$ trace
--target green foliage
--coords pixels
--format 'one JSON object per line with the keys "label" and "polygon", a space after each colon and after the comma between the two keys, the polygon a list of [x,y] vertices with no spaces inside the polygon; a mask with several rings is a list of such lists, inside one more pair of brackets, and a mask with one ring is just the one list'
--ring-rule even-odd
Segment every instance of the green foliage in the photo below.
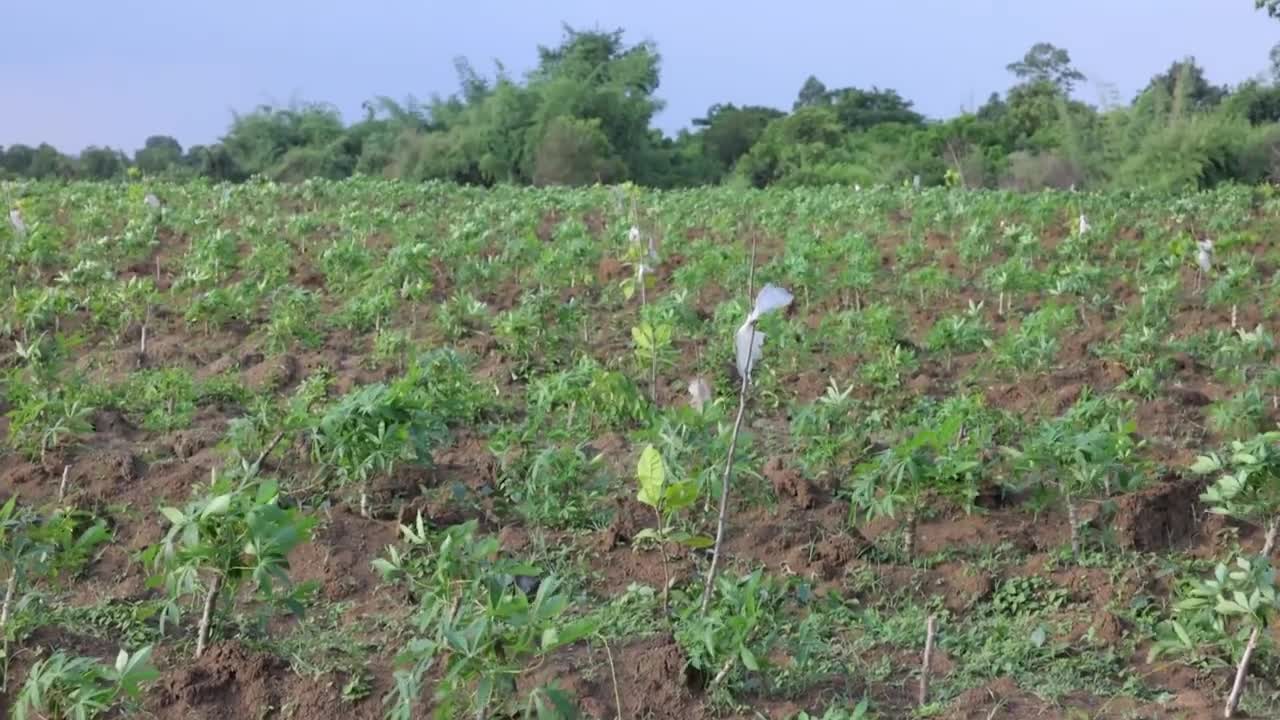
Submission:
{"label": "green foliage", "polygon": [[[516,681],[528,663],[593,634],[598,629],[591,618],[571,620],[566,616],[573,599],[555,576],[543,577],[538,568],[500,557],[497,538],[479,536],[475,521],[436,532],[428,530],[420,515],[414,525],[402,526],[403,547],[388,547],[387,557],[374,560],[374,567],[385,580],[402,585],[416,604],[408,640],[398,655],[394,687],[383,700],[388,720],[408,720],[419,715],[425,679],[431,676],[431,697],[424,700],[434,708],[434,717],[443,719],[463,715],[497,715],[537,709],[537,717],[553,706],[567,717],[574,717],[571,699],[557,688],[540,688],[526,698],[518,695]],[[522,581],[537,578],[534,590]]]}
{"label": "green foliage", "polygon": [[1210,505],[1210,511],[1262,526],[1271,527],[1280,521],[1280,446],[1280,432],[1272,432],[1256,436],[1246,441],[1233,441],[1230,446],[1230,454],[1224,457],[1214,453],[1200,456],[1190,470],[1202,475],[1218,475],[1213,483],[1205,491],[1201,499]]}
{"label": "green foliage", "polygon": [[[281,507],[278,485],[273,481],[251,479],[234,483],[226,476],[212,480],[202,493],[181,508],[162,507],[160,512],[170,525],[162,541],[146,550],[142,559],[155,573],[149,584],[163,587],[168,600],[161,617],[161,626],[179,621],[182,613],[181,599],[203,592],[211,597],[205,601],[212,607],[222,593],[235,600],[238,588],[245,582],[252,582],[260,598],[266,600],[280,599],[293,612],[301,614],[302,606],[293,595],[278,596],[277,587],[289,585],[289,554],[296,546],[309,541],[315,521],[293,508]],[[202,587],[201,576],[209,584]]]}
{"label": "green foliage", "polygon": [[144,687],[160,676],[150,660],[152,649],[148,646],[131,654],[122,649],[113,665],[106,665],[93,658],[71,657],[60,651],[33,664],[12,706],[13,717],[17,720],[91,720],[117,709],[121,703],[139,701]]}

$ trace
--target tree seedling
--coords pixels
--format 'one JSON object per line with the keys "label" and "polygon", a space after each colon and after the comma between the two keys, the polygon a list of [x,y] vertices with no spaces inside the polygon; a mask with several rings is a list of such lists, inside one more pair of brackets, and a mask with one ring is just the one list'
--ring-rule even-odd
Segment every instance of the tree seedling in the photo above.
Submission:
{"label": "tree seedling", "polygon": [[703,535],[695,535],[674,529],[672,521],[679,512],[694,505],[698,492],[698,486],[695,480],[672,482],[668,480],[666,467],[661,454],[653,445],[647,445],[642,452],[637,465],[636,476],[638,488],[637,500],[655,510],[656,527],[642,530],[634,538],[634,542],[656,541],[662,555],[665,582],[662,595],[664,612],[668,609],[669,591],[672,583],[666,546],[666,542],[674,542],[692,548],[704,548],[712,545],[712,539]]}
{"label": "tree seedling", "polygon": [[727,522],[729,491],[734,457],[749,393],[751,373],[762,352],[765,336],[756,326],[761,317],[768,313],[783,309],[792,303],[793,297],[787,290],[770,284],[763,287],[757,296],[752,310],[735,335],[736,364],[741,379],[738,408],[731,436],[722,478],[717,527],[711,564],[706,577],[701,612],[706,613],[710,603],[721,561],[723,544]]}

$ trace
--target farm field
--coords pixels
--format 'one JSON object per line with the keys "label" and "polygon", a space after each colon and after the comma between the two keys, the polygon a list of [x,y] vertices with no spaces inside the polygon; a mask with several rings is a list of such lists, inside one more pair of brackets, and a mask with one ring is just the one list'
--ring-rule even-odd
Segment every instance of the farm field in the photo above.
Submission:
{"label": "farm field", "polygon": [[[288,718],[948,718],[1197,718],[1221,716],[1241,655],[1251,648],[1238,716],[1280,717],[1275,580],[1259,554],[1280,508],[1280,369],[1274,332],[1280,308],[1280,198],[1267,189],[1232,188],[1194,195],[808,190],[483,189],[363,180],[295,184],[7,184],[16,218],[0,229],[0,532],[5,706],[17,717]],[[744,396],[735,341],[764,287],[785,288],[792,300],[759,315]],[[723,559],[704,610],[704,589],[730,456]],[[925,703],[918,700],[928,625],[936,626]]]}

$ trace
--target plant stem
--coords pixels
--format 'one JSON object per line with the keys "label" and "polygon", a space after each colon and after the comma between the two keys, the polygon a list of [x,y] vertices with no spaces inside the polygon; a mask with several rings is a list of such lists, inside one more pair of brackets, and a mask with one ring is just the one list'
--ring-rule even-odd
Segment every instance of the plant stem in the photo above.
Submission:
{"label": "plant stem", "polygon": [[651,351],[650,376],[651,399],[656,407],[659,403],[657,378],[658,362],[658,351],[656,345],[656,328],[653,333],[655,344]]}
{"label": "plant stem", "polygon": [[212,616],[216,606],[217,600],[222,584],[222,574],[215,574],[208,590],[197,632],[197,644],[195,652],[195,658],[201,657],[206,647]]}
{"label": "plant stem", "polygon": [[751,247],[749,271],[748,282],[748,292],[747,301],[749,305],[752,302],[754,294],[754,274],[756,265],[758,232],[753,232],[751,238]]}
{"label": "plant stem", "polygon": [[1261,626],[1256,624],[1250,635],[1237,668],[1232,688],[1228,697],[1224,713],[1224,718],[1232,718],[1237,707],[1243,688],[1248,666],[1252,655],[1256,648],[1261,632]]}
{"label": "plant stem", "polygon": [[4,663],[3,678],[0,682],[0,692],[7,692],[7,688],[9,661],[9,642],[8,621],[12,599],[16,591],[17,579],[17,568],[16,563],[11,571],[6,584],[6,589],[2,608],[0,608],[0,633],[3,637],[3,659]]}
{"label": "plant stem", "polygon": [[1269,524],[1267,528],[1264,540],[1264,545],[1261,551],[1262,555],[1269,560],[1275,545],[1277,534],[1280,530],[1280,516],[1276,516]]}
{"label": "plant stem", "polygon": [[1081,553],[1080,540],[1078,530],[1078,518],[1076,505],[1069,492],[1065,497],[1069,526],[1071,548],[1073,559],[1078,559]]}
{"label": "plant stem", "polygon": [[6,582],[6,587],[3,604],[0,608],[0,632],[2,632],[7,628],[12,600],[16,592],[17,578],[17,567],[15,563]]}
{"label": "plant stem", "polygon": [[59,502],[61,502],[65,499],[65,495],[69,476],[69,465],[64,465],[64,468],[59,486],[58,495]]}
{"label": "plant stem", "polygon": [[613,656],[609,647],[607,640],[601,635],[601,640],[604,646],[610,670],[615,700],[615,719],[620,720],[623,716],[623,709],[619,689]]}
{"label": "plant stem", "polygon": [[914,557],[916,538],[916,532],[918,520],[916,510],[913,508],[908,510],[905,519],[905,535],[903,543],[903,550],[908,563],[911,563]]}
{"label": "plant stem", "polygon": [[669,568],[669,560],[665,545],[666,545],[666,540],[661,513],[656,506],[654,510],[657,523],[658,542],[663,563],[664,577],[664,583],[662,595],[663,611],[665,616],[668,611],[669,589],[671,585],[671,580]]}
{"label": "plant stem", "polygon": [[720,568],[728,511],[728,502],[733,463],[737,442],[745,412],[750,380],[751,357],[756,329],[753,324],[747,352],[747,356],[740,389],[738,409],[730,440],[726,462],[722,476],[721,493],[716,534],[711,565],[705,582],[701,613],[705,615],[709,607],[716,577]]}
{"label": "plant stem", "polygon": [[936,628],[936,616],[930,615],[927,620],[925,649],[924,650],[918,696],[918,703],[921,707],[926,704],[928,695],[931,669],[931,658],[934,647]]}

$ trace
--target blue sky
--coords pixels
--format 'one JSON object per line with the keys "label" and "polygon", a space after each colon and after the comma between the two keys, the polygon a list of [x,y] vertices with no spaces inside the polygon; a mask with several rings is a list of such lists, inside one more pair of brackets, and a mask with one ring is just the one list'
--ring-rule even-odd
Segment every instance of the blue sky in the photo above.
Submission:
{"label": "blue sky", "polygon": [[359,116],[360,102],[376,95],[427,97],[456,90],[452,58],[465,54],[479,71],[490,73],[495,59],[517,74],[533,65],[536,45],[557,43],[562,21],[579,28],[626,28],[629,40],[654,40],[664,58],[660,95],[668,105],[656,123],[671,133],[718,101],[789,107],[805,76],[815,73],[829,86],[879,86],[897,89],[928,116],[941,117],[974,106],[1011,83],[1004,67],[1041,39],[1066,47],[1090,80],[1077,93],[1083,100],[1098,103],[1103,82],[1126,100],[1178,56],[1195,55],[1215,83],[1236,83],[1267,70],[1269,48],[1280,40],[1280,23],[1254,11],[1251,0],[899,0],[807,2],[660,0],[630,3],[577,0],[443,2],[399,0],[7,0],[3,15],[6,32],[0,47],[0,72],[5,100],[0,116],[0,145],[48,141],[71,153],[93,143],[135,150],[149,134],[172,134],[185,145],[212,142],[225,131],[233,110],[298,99],[332,101],[350,118]]}

